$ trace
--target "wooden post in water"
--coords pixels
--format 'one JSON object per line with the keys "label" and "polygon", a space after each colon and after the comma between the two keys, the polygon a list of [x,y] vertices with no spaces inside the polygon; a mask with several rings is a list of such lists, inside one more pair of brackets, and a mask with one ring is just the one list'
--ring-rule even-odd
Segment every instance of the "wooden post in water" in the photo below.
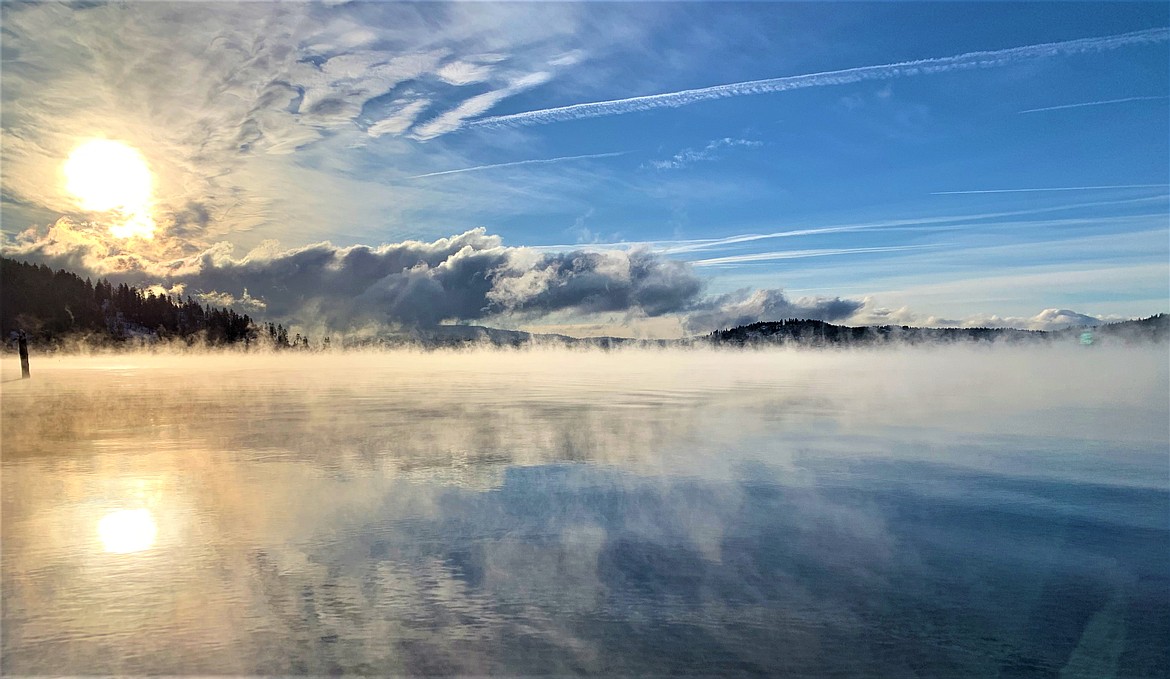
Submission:
{"label": "wooden post in water", "polygon": [[28,352],[26,336],[22,330],[18,337],[18,349],[21,365],[22,379],[30,379],[30,374]]}

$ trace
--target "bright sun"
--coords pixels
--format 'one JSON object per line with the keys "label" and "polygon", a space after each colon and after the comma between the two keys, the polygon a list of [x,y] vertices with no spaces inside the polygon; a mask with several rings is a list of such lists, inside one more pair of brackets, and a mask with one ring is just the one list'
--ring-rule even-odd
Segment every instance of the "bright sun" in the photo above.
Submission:
{"label": "bright sun", "polygon": [[139,151],[120,141],[97,139],[82,144],[72,152],[63,167],[66,190],[78,199],[79,206],[86,211],[117,213],[109,231],[116,237],[127,238],[133,236],[152,239],[155,225],[150,215],[153,186],[153,176],[144,158]]}

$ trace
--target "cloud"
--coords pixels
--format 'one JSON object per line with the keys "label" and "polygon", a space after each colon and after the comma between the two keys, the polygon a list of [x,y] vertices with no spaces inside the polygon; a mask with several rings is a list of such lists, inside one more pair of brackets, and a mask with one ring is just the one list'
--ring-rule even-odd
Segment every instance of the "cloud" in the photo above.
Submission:
{"label": "cloud", "polygon": [[858,326],[907,325],[913,325],[919,322],[919,315],[915,313],[907,306],[903,306],[897,309],[891,309],[877,305],[876,301],[871,297],[866,297],[862,302],[862,306],[854,312],[848,320],[848,324]]}
{"label": "cloud", "polygon": [[622,250],[545,252],[523,247],[508,247],[481,228],[431,242],[409,241],[381,245],[340,247],[324,243],[286,250],[272,240],[237,258],[228,243],[221,243],[193,255],[157,259],[125,250],[95,226],[62,221],[43,231],[28,230],[6,244],[4,254],[132,284],[186,290],[208,303],[240,305],[242,310],[301,325],[343,330],[368,326],[410,327],[435,325],[445,321],[531,322],[554,317],[560,320],[596,318],[608,313],[640,321],[670,316],[680,318],[688,331],[706,331],[718,327],[794,317],[839,321],[854,314],[865,302],[813,296],[791,301],[779,290],[746,290],[711,297],[703,296],[704,284],[691,265],[642,248]]}
{"label": "cloud", "polygon": [[437,73],[438,77],[450,84],[460,86],[486,81],[492,72],[491,66],[465,61],[456,61],[447,64],[440,68]]}
{"label": "cloud", "polygon": [[[249,313],[262,312],[267,306],[263,301],[252,297],[245,288],[243,294],[238,298],[229,293],[214,291],[200,292],[196,295],[201,303],[214,306],[231,307],[240,312]],[[185,289],[184,284],[175,284],[181,290]]]}
{"label": "cloud", "polygon": [[[82,139],[119,139],[142,151],[156,177],[156,222],[167,222],[196,202],[206,211],[200,228],[188,235],[212,242],[230,232],[305,227],[326,217],[311,189],[331,179],[363,177],[368,155],[352,150],[377,140],[378,151],[409,161],[415,141],[430,139],[471,116],[480,115],[506,97],[545,82],[578,59],[616,48],[590,14],[557,3],[539,6],[354,3],[331,7],[308,3],[140,3],[129,12],[122,5],[9,3],[3,5],[5,59],[0,97],[6,104],[3,117],[4,223],[9,229],[33,207],[78,220],[86,218],[60,189],[59,164]],[[379,192],[351,192],[352,202],[374,214],[416,196],[378,199]]]}
{"label": "cloud", "polygon": [[1023,114],[1076,108],[1097,106],[1138,101],[1167,100],[1170,97],[1164,96],[1139,96],[1116,99],[1086,102],[1029,109],[1017,112]]}
{"label": "cloud", "polygon": [[426,99],[411,100],[396,100],[392,106],[393,110],[380,120],[370,125],[367,129],[367,134],[372,137],[379,137],[387,134],[396,136],[403,133],[412,126],[418,117],[432,102]]}
{"label": "cloud", "polygon": [[214,304],[242,304],[247,311],[261,311],[273,319],[342,330],[372,324],[396,327],[436,325],[444,321],[477,321],[503,316],[532,319],[555,313],[584,314],[615,312],[652,317],[687,311],[699,303],[703,284],[690,266],[644,250],[546,253],[527,248],[503,246],[501,239],[480,228],[432,242],[407,241],[376,246],[339,247],[325,242],[287,250],[270,241],[237,259],[228,243],[221,243],[195,254],[169,259],[130,252],[95,226],[62,220],[46,230],[27,230],[6,244],[3,254],[141,286],[159,285],[168,290],[178,285]]}
{"label": "cloud", "polygon": [[446,322],[479,322],[499,326],[525,325],[532,331],[549,322],[573,329],[592,322],[608,334],[621,334],[614,329],[643,326],[660,335],[678,326],[690,334],[764,321],[807,318],[851,325],[987,326],[1045,330],[1122,320],[1117,316],[1091,315],[1060,308],[1048,308],[1031,317],[976,314],[954,320],[917,313],[905,306],[891,311],[874,300],[823,296],[790,298],[780,289],[749,289],[709,297],[693,265],[647,249],[543,251],[532,248],[507,246],[481,228],[431,242],[409,241],[372,246],[341,247],[323,243],[288,249],[271,240],[237,258],[227,242],[187,255],[167,250],[165,242],[142,242],[132,252],[97,226],[63,219],[45,229],[31,229],[8,239],[2,250],[4,255],[171,294],[189,294],[207,304],[233,306],[243,312],[299,326],[338,330],[426,327]]}
{"label": "cloud", "polygon": [[688,332],[701,333],[763,321],[774,321],[792,318],[812,319],[833,322],[841,321],[852,316],[864,306],[864,301],[844,299],[837,297],[805,297],[792,301],[781,290],[771,289],[751,290],[745,289],[712,298],[706,301],[703,308],[693,311],[687,315],[684,324]]}
{"label": "cloud", "polygon": [[1048,331],[1080,326],[1094,326],[1127,319],[1121,316],[1095,316],[1066,309],[1054,308],[1045,309],[1033,316],[1003,316],[995,314],[978,313],[955,319],[916,313],[906,306],[894,310],[879,306],[874,298],[866,296],[861,307],[847,320],[847,324],[858,326],[885,325],[904,325],[928,327],[990,327]]}
{"label": "cloud", "polygon": [[1114,321],[1126,319],[1119,317],[1093,316],[1066,309],[1048,308],[1031,317],[1000,316],[993,314],[979,314],[966,317],[958,321],[949,321],[942,319],[930,318],[927,323],[934,325],[956,325],[964,327],[1007,327],[1031,330],[1041,330],[1048,331],[1080,326],[1095,326]]}
{"label": "cloud", "polygon": [[734,139],[726,137],[724,138],[710,141],[706,146],[698,150],[687,148],[679,152],[669,159],[648,161],[649,166],[659,170],[676,169],[684,168],[697,162],[714,160],[718,157],[716,153],[720,148],[737,147],[756,147],[763,146],[762,142],[743,139]]}
{"label": "cloud", "polygon": [[489,110],[504,99],[547,82],[552,78],[552,74],[547,72],[537,72],[518,78],[505,86],[467,99],[450,110],[414,127],[411,134],[412,138],[425,141],[461,128],[464,120],[477,116]]}
{"label": "cloud", "polygon": [[611,152],[603,153],[568,156],[544,159],[534,159],[476,166],[428,173],[407,177],[407,179],[416,179],[462,173],[479,171],[499,168],[529,165],[549,164],[574,160],[607,158],[621,156],[629,152]]}
{"label": "cloud", "polygon": [[[1031,319],[1031,323],[1034,329],[1043,329],[1070,326],[1098,325],[1105,322],[1100,318],[1065,309],[1050,308],[1042,311]],[[1046,326],[1041,328],[1035,326]]]}
{"label": "cloud", "polygon": [[1131,185],[1116,185],[1094,186],[1036,188],[991,189],[981,190],[966,190],[933,192],[929,195],[956,195],[979,194],[1014,193],[1045,192],[1080,191],[1122,189],[1149,188],[1167,188],[1170,184],[1135,184]]}
{"label": "cloud", "polygon": [[1001,50],[974,52],[947,57],[935,58],[727,84],[695,89],[542,109],[485,118],[469,123],[468,127],[496,128],[545,124],[587,118],[625,114],[661,108],[673,108],[711,100],[792,90],[955,71],[999,67],[1030,60],[1110,50],[1131,46],[1164,42],[1170,39],[1170,28],[1157,28],[1123,34],[1025,46]]}
{"label": "cloud", "polygon": [[540,255],[535,261],[525,253],[511,260],[509,269],[503,270],[489,297],[492,302],[507,310],[530,314],[542,314],[563,309],[571,309],[583,313],[619,311],[637,311],[652,317],[686,310],[695,303],[702,289],[702,283],[688,264],[667,259],[645,250],[586,252],[580,251]]}

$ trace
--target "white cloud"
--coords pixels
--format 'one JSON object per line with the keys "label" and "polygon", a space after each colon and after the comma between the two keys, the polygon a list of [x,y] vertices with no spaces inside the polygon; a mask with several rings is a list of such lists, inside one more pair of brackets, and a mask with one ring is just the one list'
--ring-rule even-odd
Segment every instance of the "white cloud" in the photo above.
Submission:
{"label": "white cloud", "polygon": [[397,108],[381,119],[367,128],[367,134],[373,137],[377,137],[388,134],[396,136],[401,134],[411,127],[419,116],[432,102],[427,99],[418,99],[413,101],[403,100],[395,102]]}
{"label": "white cloud", "polygon": [[717,150],[725,148],[738,147],[762,147],[762,142],[744,139],[734,139],[726,137],[721,139],[712,140],[701,149],[686,148],[665,160],[652,160],[648,162],[649,166],[657,170],[677,169],[684,168],[697,162],[710,161],[718,158]]}
{"label": "white cloud", "polygon": [[1093,326],[1126,319],[1126,317],[1114,315],[1090,315],[1066,309],[1052,308],[1045,309],[1033,316],[1003,316],[996,314],[978,313],[955,319],[924,315],[913,311],[907,306],[891,309],[878,306],[875,297],[868,297],[863,300],[863,304],[846,322],[850,325],[860,326],[883,325],[903,325],[929,327],[987,327],[1050,331],[1079,326]]}
{"label": "white cloud", "polygon": [[[1058,330],[1070,327],[1093,326],[1125,319],[1117,316],[1094,316],[1066,309],[1048,308],[1031,317],[1000,316],[995,314],[978,314],[963,318],[956,324],[962,327],[1006,327],[1031,330],[1043,330],[1047,331]],[[932,324],[939,325],[950,325],[952,322],[931,318]]]}
{"label": "white cloud", "polygon": [[450,84],[460,86],[486,81],[492,72],[491,66],[483,64],[478,64],[465,61],[455,61],[444,65],[437,72],[438,77]]}
{"label": "white cloud", "polygon": [[552,78],[552,74],[547,72],[537,72],[518,78],[501,88],[468,98],[452,109],[414,127],[411,133],[412,138],[420,140],[428,140],[461,128],[465,120],[479,115],[489,110],[504,99],[547,82]]}

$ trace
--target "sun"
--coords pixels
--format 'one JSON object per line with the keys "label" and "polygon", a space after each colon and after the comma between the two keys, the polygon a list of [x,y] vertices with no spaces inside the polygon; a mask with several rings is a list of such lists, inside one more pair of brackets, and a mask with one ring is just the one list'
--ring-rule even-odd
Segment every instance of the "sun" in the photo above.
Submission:
{"label": "sun", "polygon": [[154,179],[146,160],[138,150],[120,141],[101,139],[95,139],[78,146],[69,156],[63,167],[66,191],[76,198],[80,209],[93,212],[113,213],[110,231],[114,236],[125,238],[133,236],[152,239],[156,225],[150,216]]}

